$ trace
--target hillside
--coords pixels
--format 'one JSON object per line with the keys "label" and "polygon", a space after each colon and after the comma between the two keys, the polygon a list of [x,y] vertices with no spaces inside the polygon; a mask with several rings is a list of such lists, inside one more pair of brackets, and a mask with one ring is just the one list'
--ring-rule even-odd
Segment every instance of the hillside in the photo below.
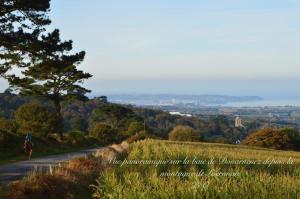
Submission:
{"label": "hillside", "polygon": [[[253,130],[252,126],[246,129],[240,129],[234,128],[233,119],[225,116],[216,115],[207,118],[199,116],[195,117],[185,117],[177,115],[172,115],[163,111],[144,108],[127,105],[116,104],[108,102],[101,97],[97,98],[81,100],[67,99],[61,103],[62,108],[61,112],[64,124],[64,133],[78,131],[86,135],[99,122],[112,126],[117,129],[119,136],[115,136],[119,141],[122,138],[129,136],[125,133],[132,122],[137,122],[144,128],[144,124],[148,133],[153,137],[158,137],[164,139],[168,138],[168,133],[175,127],[178,125],[187,125],[197,130],[207,141],[214,142],[220,142],[233,143],[246,137],[247,133]],[[7,125],[3,125],[1,121],[2,117],[15,123],[15,113],[22,105],[38,101],[39,104],[53,112],[53,104],[44,98],[26,97],[6,92],[7,93],[0,93],[0,129],[7,130]]]}
{"label": "hillside", "polygon": [[298,198],[300,193],[300,171],[299,167],[300,161],[300,153],[296,152],[282,151],[251,147],[221,144],[180,142],[161,141],[153,140],[147,140],[135,143],[131,146],[131,150],[127,158],[119,162],[114,161],[111,168],[105,171],[100,177],[97,184],[94,189],[94,196],[97,198],[203,198]]}

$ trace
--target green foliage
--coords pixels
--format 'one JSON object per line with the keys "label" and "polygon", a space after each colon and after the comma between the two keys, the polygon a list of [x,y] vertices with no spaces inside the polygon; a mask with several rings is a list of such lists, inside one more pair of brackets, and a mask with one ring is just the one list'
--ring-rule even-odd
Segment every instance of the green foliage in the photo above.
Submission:
{"label": "green foliage", "polygon": [[72,48],[72,41],[61,41],[59,31],[55,30],[52,32],[42,36],[37,41],[39,48],[35,50],[36,55],[31,57],[30,65],[24,70],[22,72],[24,77],[12,75],[8,79],[11,86],[20,90],[20,94],[25,95],[38,96],[47,98],[52,101],[55,107],[57,119],[56,127],[57,132],[62,136],[64,124],[61,109],[61,102],[64,98],[78,96],[82,98],[84,94],[90,91],[79,85],[84,82],[82,81],[93,76],[89,74],[77,69],[77,67],[83,60],[85,56],[85,52],[82,52],[71,54]]}
{"label": "green foliage", "polygon": [[25,103],[30,101],[30,98],[26,97],[24,97],[8,93],[0,93],[0,117],[9,118],[13,118],[15,110],[21,105]]}
{"label": "green foliage", "polygon": [[[65,99],[72,99],[77,98],[82,100],[86,100],[85,93],[90,91],[81,86],[84,80],[90,78],[92,75],[77,69],[77,67],[83,60],[85,56],[85,52],[73,53],[72,48],[72,41],[61,41],[58,28],[50,32],[46,32],[45,26],[52,22],[48,19],[48,13],[50,6],[50,0],[42,0],[38,1],[28,0],[24,1],[2,0],[0,4],[0,75],[9,81],[10,87],[18,91],[23,95],[38,96],[47,98],[54,103],[57,117],[56,130],[63,138],[62,134],[64,123],[61,111],[61,107],[60,103]],[[21,75],[7,73],[14,68],[22,68]]]}
{"label": "green foliage", "polygon": [[47,16],[50,5],[50,0],[41,0],[37,1],[31,0],[0,0],[0,58],[1,59],[0,66],[0,76],[6,77],[6,72],[14,67],[28,67],[28,55],[36,50],[34,45],[37,35],[44,31],[43,26],[50,24],[50,21]]}
{"label": "green foliage", "polygon": [[0,129],[0,158],[7,155],[9,153],[22,153],[23,151],[23,146],[24,138],[14,133],[4,131]]}
{"label": "green foliage", "polygon": [[[238,140],[243,140],[249,130],[234,128],[232,123],[228,122],[233,120],[226,119],[223,117],[211,117],[207,118],[199,116],[200,117],[183,117],[169,114],[161,111],[127,106],[109,103],[105,103],[98,98],[92,99],[83,101],[79,100],[65,100],[60,103],[62,116],[64,120],[64,132],[77,131],[88,132],[88,129],[98,122],[104,123],[111,126],[117,130],[121,137],[125,139],[133,133],[128,131],[130,124],[136,122],[141,124],[145,123],[147,133],[158,138],[164,139],[168,139],[169,132],[175,127],[179,125],[190,126],[196,130],[207,140],[215,142],[219,142],[234,143]],[[17,107],[27,102],[34,100],[38,100],[44,104],[53,105],[49,99],[34,97],[24,97],[7,93],[9,94],[0,94],[0,106],[3,111],[3,116],[7,118],[13,118],[13,114]],[[222,140],[218,139],[214,140],[216,138],[223,138]]]}
{"label": "green foliage", "polygon": [[170,129],[174,127],[173,125],[175,122],[174,123],[175,119],[176,116],[169,116],[171,115],[165,112],[160,112],[162,113],[158,113],[155,117],[155,120],[157,124],[158,129],[159,128]]}
{"label": "green foliage", "polygon": [[19,107],[15,114],[16,121],[20,127],[18,131],[21,133],[31,133],[35,136],[40,137],[44,137],[48,134],[54,132],[56,123],[56,118],[55,113],[49,110],[45,107],[36,102],[32,102],[32,103],[25,104]]}
{"label": "green foliage", "polygon": [[116,130],[111,127],[111,126],[101,123],[96,123],[92,129],[90,130],[89,135],[90,136],[97,139],[103,143],[111,143],[116,141],[119,140],[118,134],[117,134]]}
{"label": "green foliage", "polygon": [[5,185],[0,185],[0,198],[9,198],[9,188]]}
{"label": "green foliage", "polygon": [[78,131],[73,131],[71,132],[70,132],[66,134],[65,133],[65,138],[64,140],[69,143],[76,144],[77,144],[83,141],[85,138],[83,133]]}
{"label": "green foliage", "polygon": [[[142,108],[135,108],[134,110],[137,115],[143,118],[148,128],[152,129],[151,133],[156,136],[164,139],[168,139],[168,133],[174,128],[179,125],[191,127],[200,132],[201,136],[208,140],[216,142],[220,141],[228,143],[234,143],[238,140],[241,140],[245,138],[247,134],[251,129],[247,130],[234,128],[233,120],[228,117],[224,116],[218,116],[204,117],[200,116],[194,117],[183,117],[176,115],[171,115],[165,112],[158,110],[154,110]],[[215,140],[215,138],[222,138],[222,140],[218,139]]]}
{"label": "green foliage", "polygon": [[127,131],[129,135],[133,135],[139,132],[144,130],[144,124],[142,122],[134,121],[135,122],[131,122],[128,127],[128,130]]}
{"label": "green foliage", "polygon": [[80,131],[84,132],[86,131],[88,127],[88,123],[87,119],[76,115],[77,116],[72,117],[70,120],[71,129],[74,131]]}
{"label": "green foliage", "polygon": [[188,126],[177,126],[170,132],[169,137],[169,139],[175,141],[198,141],[200,140],[200,136],[198,132],[194,129]]}
{"label": "green foliage", "polygon": [[37,42],[39,47],[36,52],[37,55],[32,58],[30,66],[26,68],[26,70],[22,71],[24,78],[12,75],[9,80],[11,85],[19,88],[21,93],[27,95],[34,95],[47,97],[55,102],[60,102],[64,96],[77,94],[81,96],[90,91],[78,85],[84,80],[90,78],[90,74],[77,69],[77,67],[83,60],[85,56],[85,52],[83,51],[71,55],[72,47],[72,41],[61,41],[59,31],[57,29],[52,32],[41,36],[41,39]]}
{"label": "green foliage", "polygon": [[113,104],[102,104],[102,105],[96,108],[92,113],[91,117],[91,121],[92,123],[99,122],[104,123],[110,126],[115,129],[127,130],[129,125],[132,121],[136,121],[140,120],[140,119],[131,109],[121,105]]}
{"label": "green foliage", "polygon": [[298,131],[294,129],[273,129],[267,128],[269,129],[263,129],[249,135],[243,142],[246,145],[256,146],[263,147],[278,149],[287,150],[299,150],[300,148],[300,136],[299,131]]}
{"label": "green foliage", "polygon": [[17,126],[16,122],[13,120],[9,120],[4,118],[0,118],[0,130],[6,131],[14,133],[16,133],[18,127]]}

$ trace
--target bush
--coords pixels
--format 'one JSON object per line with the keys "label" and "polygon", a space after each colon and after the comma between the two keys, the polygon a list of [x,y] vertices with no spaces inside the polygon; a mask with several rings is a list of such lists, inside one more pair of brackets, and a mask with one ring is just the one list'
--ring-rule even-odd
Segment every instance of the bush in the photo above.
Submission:
{"label": "bush", "polygon": [[9,191],[8,187],[7,187],[4,185],[0,185],[0,198],[9,198]]}
{"label": "bush", "polygon": [[114,142],[119,140],[119,137],[115,129],[114,130],[111,126],[101,123],[96,123],[92,129],[90,130],[89,135],[90,136],[97,139],[103,143],[107,144],[110,143]]}
{"label": "bush", "polygon": [[48,140],[51,141],[57,142],[61,142],[61,138],[59,134],[55,133],[51,133],[53,134],[48,134],[47,137]]}
{"label": "bush", "polygon": [[135,122],[131,122],[128,127],[128,133],[130,136],[135,134],[143,130],[144,130],[144,124],[140,122],[134,121]]}
{"label": "bush", "polygon": [[24,150],[23,149],[24,138],[14,133],[9,132],[0,130],[0,158],[9,154],[19,154],[23,153]]}
{"label": "bush", "polygon": [[74,132],[69,132],[69,133],[65,135],[65,139],[68,143],[77,144],[83,141],[85,138],[83,133],[78,131],[72,131]]}
{"label": "bush", "polygon": [[119,138],[123,140],[133,136],[144,130],[144,124],[140,122],[136,121],[132,121],[134,122],[130,122],[128,126],[127,130],[123,130],[121,129],[118,134]]}
{"label": "bush", "polygon": [[23,133],[32,133],[34,136],[39,137],[44,137],[48,134],[54,132],[56,124],[56,117],[55,113],[49,110],[45,107],[36,102],[32,102],[32,103],[25,104],[19,107],[15,113],[16,122],[20,127],[18,131],[18,132]]}
{"label": "bush", "polygon": [[299,150],[300,148],[300,136],[298,131],[294,129],[274,129],[266,128],[268,129],[263,129],[254,133],[250,134],[243,142],[243,144],[248,145],[262,147],[277,149],[288,150]]}
{"label": "bush", "polygon": [[169,134],[169,140],[178,141],[200,141],[201,139],[201,138],[197,131],[194,129],[188,126],[183,126],[179,125],[181,126],[176,126]]}
{"label": "bush", "polygon": [[52,173],[35,173],[19,181],[10,184],[8,188],[9,189],[8,198],[15,199],[42,199],[40,198],[49,199],[72,198],[88,198],[89,192],[89,186],[95,179],[99,172],[102,168],[101,159],[90,156],[86,158],[79,158],[70,160],[67,164],[61,167],[55,168]]}
{"label": "bush", "polygon": [[126,140],[128,143],[132,143],[136,141],[141,140],[148,138],[152,137],[150,136],[152,135],[148,135],[147,132],[143,131],[141,131],[133,135],[132,136],[127,138]]}
{"label": "bush", "polygon": [[0,118],[0,130],[6,131],[14,133],[16,133],[17,129],[17,125],[15,121],[6,119],[4,118]]}
{"label": "bush", "polygon": [[74,131],[81,131],[86,132],[88,127],[87,119],[86,118],[75,115],[76,116],[73,116],[70,120],[71,129]]}

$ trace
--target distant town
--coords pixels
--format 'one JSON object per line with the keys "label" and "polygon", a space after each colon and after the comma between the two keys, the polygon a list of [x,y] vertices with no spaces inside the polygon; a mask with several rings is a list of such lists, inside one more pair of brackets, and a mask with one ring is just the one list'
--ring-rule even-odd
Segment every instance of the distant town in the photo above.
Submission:
{"label": "distant town", "polygon": [[229,103],[242,102],[248,102],[259,101],[263,99],[258,96],[235,96],[213,95],[183,95],[177,94],[179,95],[173,94],[112,94],[108,96],[110,101],[118,103],[126,104],[143,105],[155,105],[159,106],[176,105],[188,107],[216,105],[225,105]]}
{"label": "distant town", "polygon": [[[249,103],[263,100],[263,98],[256,96],[234,96],[212,95],[177,95],[159,94],[161,95],[125,94],[123,95],[119,94],[117,95],[109,95],[109,101],[118,103],[129,104],[137,106],[140,106],[152,109],[159,109],[168,112],[173,115],[179,115],[189,117],[195,116],[196,117],[209,117],[217,115],[222,115],[231,118],[236,124],[236,126],[249,125],[257,125],[261,128],[270,127],[280,128],[289,127],[300,127],[300,106],[262,106],[236,107],[228,105],[228,104],[236,102],[249,102]],[[240,120],[240,123],[236,121],[237,116]]]}

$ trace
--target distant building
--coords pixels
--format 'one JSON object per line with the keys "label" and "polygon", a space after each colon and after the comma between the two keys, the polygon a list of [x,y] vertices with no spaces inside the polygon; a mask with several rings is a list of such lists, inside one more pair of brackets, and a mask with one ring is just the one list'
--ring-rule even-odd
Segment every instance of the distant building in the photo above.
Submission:
{"label": "distant building", "polygon": [[242,124],[242,120],[238,115],[235,119],[235,127],[238,128],[244,128],[246,127]]}
{"label": "distant building", "polygon": [[169,112],[169,114],[174,115],[176,115],[188,117],[192,117],[192,115],[190,114],[185,114],[178,112]]}

